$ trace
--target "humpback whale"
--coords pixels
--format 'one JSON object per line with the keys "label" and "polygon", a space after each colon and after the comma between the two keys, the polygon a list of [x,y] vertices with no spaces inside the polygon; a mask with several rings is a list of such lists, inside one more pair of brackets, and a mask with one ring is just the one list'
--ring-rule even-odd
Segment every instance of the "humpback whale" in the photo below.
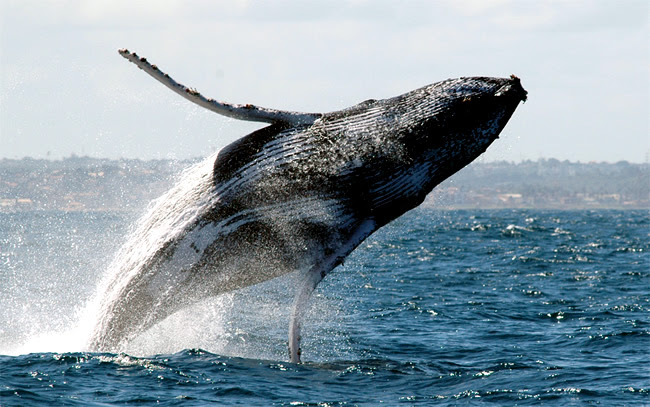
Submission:
{"label": "humpback whale", "polygon": [[99,318],[89,344],[91,350],[118,352],[127,341],[173,313],[202,299],[265,281],[290,272],[300,272],[301,282],[296,290],[289,326],[289,353],[291,362],[300,362],[300,315],[316,285],[346,258],[361,242],[378,229],[420,204],[435,186],[477,158],[497,138],[520,102],[528,97],[518,78],[466,77],[445,80],[384,100],[370,99],[348,108],[328,113],[307,113],[270,109],[248,104],[233,104],[217,101],[181,84],[135,53],[122,49],[120,54],[179,95],[213,112],[241,120],[264,122],[268,125],[226,146],[212,159],[189,170],[191,182],[181,180],[177,186],[159,200],[141,220],[130,240],[118,255],[120,264],[105,288]]}

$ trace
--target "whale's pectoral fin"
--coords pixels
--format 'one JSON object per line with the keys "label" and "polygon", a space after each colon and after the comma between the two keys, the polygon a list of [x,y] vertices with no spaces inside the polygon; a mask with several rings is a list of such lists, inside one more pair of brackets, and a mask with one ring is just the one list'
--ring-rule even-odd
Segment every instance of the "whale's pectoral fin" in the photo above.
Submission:
{"label": "whale's pectoral fin", "polygon": [[150,64],[144,57],[139,57],[135,52],[131,53],[128,49],[120,49],[118,52],[125,58],[134,63],[141,69],[176,93],[188,100],[202,107],[219,114],[240,120],[253,121],[272,123],[282,122],[294,125],[310,124],[322,115],[319,113],[306,113],[285,111],[260,107],[249,104],[231,104],[217,101],[211,98],[207,98],[202,95],[196,90],[185,86],[177,82],[168,75],[162,71],[155,65]]}
{"label": "whale's pectoral fin", "polygon": [[376,230],[376,222],[371,219],[362,222],[356,230],[339,250],[327,257],[323,263],[313,267],[304,274],[302,283],[299,287],[295,297],[289,327],[289,354],[291,363],[301,363],[300,334],[300,320],[310,296],[318,284],[325,276],[328,273],[338,265],[342,263],[344,258],[348,255],[367,237]]}
{"label": "whale's pectoral fin", "polygon": [[289,327],[289,354],[291,363],[301,363],[300,334],[300,318],[309,299],[316,286],[323,279],[323,274],[320,267],[316,266],[310,270],[303,276],[304,278],[296,294],[294,301]]}

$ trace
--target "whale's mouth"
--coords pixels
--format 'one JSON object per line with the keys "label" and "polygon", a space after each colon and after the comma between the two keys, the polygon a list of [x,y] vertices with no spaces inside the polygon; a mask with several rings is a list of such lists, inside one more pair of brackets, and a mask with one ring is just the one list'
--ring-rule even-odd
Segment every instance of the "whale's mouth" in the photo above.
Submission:
{"label": "whale's mouth", "polygon": [[511,75],[509,80],[503,85],[495,92],[495,96],[502,96],[506,95],[517,99],[525,103],[527,99],[527,91],[522,87],[520,79],[516,75]]}

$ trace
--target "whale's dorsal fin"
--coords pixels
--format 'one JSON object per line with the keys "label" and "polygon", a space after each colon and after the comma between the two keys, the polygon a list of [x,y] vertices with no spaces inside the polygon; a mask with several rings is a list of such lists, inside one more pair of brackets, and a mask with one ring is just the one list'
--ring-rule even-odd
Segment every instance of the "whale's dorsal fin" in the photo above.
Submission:
{"label": "whale's dorsal fin", "polygon": [[260,107],[249,104],[233,104],[217,101],[211,98],[207,98],[194,89],[185,86],[177,82],[167,74],[163,72],[155,65],[150,64],[144,57],[139,57],[134,51],[133,53],[126,49],[120,49],[118,52],[125,58],[134,63],[141,69],[176,93],[188,100],[202,107],[219,114],[240,120],[272,123],[283,122],[293,125],[310,124],[314,122],[317,118],[321,117],[321,113],[305,113],[279,110]]}
{"label": "whale's dorsal fin", "polygon": [[288,127],[286,123],[282,122],[277,122],[257,130],[241,138],[222,148],[216,157],[213,169],[214,177],[216,182],[226,181],[243,166],[251,163],[254,159],[255,155],[262,151],[264,145],[275,137],[281,131]]}

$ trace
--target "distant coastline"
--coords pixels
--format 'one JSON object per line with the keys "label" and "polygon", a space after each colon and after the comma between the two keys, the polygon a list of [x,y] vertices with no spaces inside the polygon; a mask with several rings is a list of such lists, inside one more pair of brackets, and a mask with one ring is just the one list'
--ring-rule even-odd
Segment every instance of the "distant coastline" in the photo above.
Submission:
{"label": "distant coastline", "polygon": [[519,163],[500,162],[471,164],[438,186],[427,199],[427,204],[448,208],[523,208],[546,209],[650,209],[650,164],[646,163],[640,164],[623,161],[615,163],[580,163],[550,159],[541,159],[536,161],[526,161]]}
{"label": "distant coastline", "polygon": [[[437,187],[427,198],[424,205],[444,209],[486,209],[509,208],[563,209],[650,209],[650,163],[639,164],[623,161],[616,163],[579,163],[549,159],[517,163],[501,162],[473,163]],[[30,159],[0,159],[0,213],[43,210],[84,211],[138,211],[170,188],[182,170],[198,160],[152,160],[124,159],[116,160],[74,156],[60,160]]]}

